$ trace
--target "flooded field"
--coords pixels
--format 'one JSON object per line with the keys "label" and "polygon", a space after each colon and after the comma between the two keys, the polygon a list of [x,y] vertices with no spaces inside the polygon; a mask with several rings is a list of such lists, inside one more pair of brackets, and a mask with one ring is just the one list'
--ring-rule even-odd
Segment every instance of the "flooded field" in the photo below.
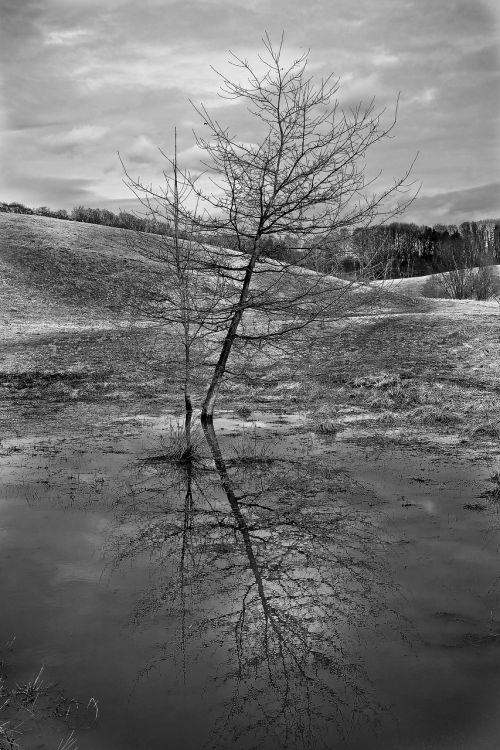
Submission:
{"label": "flooded field", "polygon": [[[478,455],[448,437],[437,451],[424,443],[406,446],[387,433],[385,440],[369,439],[351,418],[335,433],[313,431],[304,414],[261,411],[244,420],[233,413],[222,414],[211,435],[196,434],[197,459],[186,463],[173,460],[178,425],[172,415],[119,417],[103,431],[102,424],[86,424],[85,435],[51,434],[45,421],[45,434],[2,443],[1,560],[1,639],[9,681],[22,686],[44,665],[45,710],[25,719],[22,748],[54,747],[74,730],[81,750],[126,750],[139,747],[230,748],[322,747],[355,748],[494,748],[500,729],[500,627],[498,566],[499,518],[490,450]],[[54,711],[52,682],[65,691],[65,712]],[[77,427],[78,406],[70,405],[66,411]]]}

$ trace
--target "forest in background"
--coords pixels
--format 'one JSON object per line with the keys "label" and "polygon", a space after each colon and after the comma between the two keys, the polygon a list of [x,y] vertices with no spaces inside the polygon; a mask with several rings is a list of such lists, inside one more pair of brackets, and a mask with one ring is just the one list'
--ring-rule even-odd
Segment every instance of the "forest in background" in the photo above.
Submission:
{"label": "forest in background", "polygon": [[[333,235],[320,245],[312,248],[305,243],[298,247],[296,238],[285,234],[281,236],[269,235],[262,240],[263,256],[285,262],[336,275],[352,277],[368,268],[374,278],[392,279],[427,275],[454,270],[458,267],[482,266],[500,263],[500,219],[485,219],[478,221],[469,221],[456,225],[437,224],[431,227],[412,223],[394,222],[363,228],[356,228],[351,232],[345,230]],[[69,212],[65,209],[53,210],[45,206],[33,209],[17,202],[0,202],[0,212],[45,216],[64,220],[81,222],[173,237],[175,231],[169,222],[121,211],[117,214],[105,209],[77,206]],[[215,230],[213,234],[207,233],[197,239],[205,243],[235,249],[231,240]]]}

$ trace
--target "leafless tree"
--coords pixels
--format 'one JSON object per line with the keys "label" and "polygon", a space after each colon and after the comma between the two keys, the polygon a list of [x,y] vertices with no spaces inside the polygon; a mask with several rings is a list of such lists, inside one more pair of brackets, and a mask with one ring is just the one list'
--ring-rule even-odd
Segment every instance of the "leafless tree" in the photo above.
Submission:
{"label": "leafless tree", "polygon": [[263,52],[256,66],[232,53],[230,63],[247,77],[244,84],[221,74],[220,96],[245,105],[258,133],[257,143],[244,142],[223,125],[202,105],[194,105],[207,135],[196,135],[196,143],[204,153],[204,165],[212,186],[209,191],[200,187],[200,181],[183,172],[183,180],[198,203],[195,211],[178,200],[176,160],[171,160],[164,190],[158,191],[127,175],[129,185],[148,208],[156,202],[166,214],[189,222],[198,235],[216,231],[225,245],[229,238],[236,252],[212,255],[205,265],[229,293],[210,321],[212,333],[216,328],[218,347],[202,404],[202,420],[212,420],[216,399],[234,349],[274,343],[319,321],[336,317],[363,298],[352,294],[352,284],[340,283],[327,276],[281,262],[263,261],[263,242],[269,235],[294,237],[304,261],[343,229],[380,222],[400,212],[408,203],[409,169],[384,189],[374,193],[376,178],[367,177],[365,157],[369,149],[392,134],[397,113],[388,125],[383,124],[384,110],[376,112],[374,101],[345,111],[338,105],[339,80],[331,76],[316,83],[307,71],[308,52],[286,64],[282,41],[275,48],[266,33]]}
{"label": "leafless tree", "polygon": [[443,247],[440,272],[430,278],[425,287],[425,295],[431,296],[455,299],[471,299],[486,300],[499,297],[500,292],[500,282],[493,265],[494,259],[474,243],[466,238],[458,236],[450,239]]}

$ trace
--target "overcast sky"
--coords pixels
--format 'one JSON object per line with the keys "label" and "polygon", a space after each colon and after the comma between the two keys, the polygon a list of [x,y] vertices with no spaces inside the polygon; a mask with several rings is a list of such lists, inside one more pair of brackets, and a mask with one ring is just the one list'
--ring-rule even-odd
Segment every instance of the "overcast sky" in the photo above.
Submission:
{"label": "overcast sky", "polygon": [[193,166],[193,127],[204,131],[188,99],[217,109],[218,120],[228,123],[243,140],[252,140],[249,117],[241,107],[224,105],[217,97],[218,80],[210,65],[227,72],[228,49],[253,60],[259,52],[264,31],[277,41],[284,30],[286,50],[292,55],[310,49],[310,69],[319,76],[333,71],[341,79],[340,102],[346,105],[375,96],[378,106],[392,109],[399,91],[401,96],[395,137],[377,149],[369,163],[370,170],[382,167],[385,180],[398,176],[419,152],[413,175],[422,186],[419,196],[403,219],[424,223],[451,223],[500,215],[500,87],[499,74],[500,0],[92,0],[0,0],[0,44],[2,87],[0,98],[0,200],[69,209],[78,204],[130,210],[132,197],[122,182],[123,175],[117,152],[121,154],[132,174],[156,185],[161,179],[162,159],[156,147],[172,152],[174,125],[178,128],[180,159]]}

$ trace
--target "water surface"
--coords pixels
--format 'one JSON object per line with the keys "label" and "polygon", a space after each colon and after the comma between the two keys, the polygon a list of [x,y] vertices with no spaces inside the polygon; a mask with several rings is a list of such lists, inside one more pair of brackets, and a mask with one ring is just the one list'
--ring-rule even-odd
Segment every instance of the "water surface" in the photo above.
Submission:
{"label": "water surface", "polygon": [[[495,748],[500,731],[500,619],[498,613],[498,517],[491,506],[478,513],[463,507],[477,502],[489,468],[483,464],[466,464],[451,452],[439,457],[423,449],[375,448],[328,436],[323,439],[306,432],[300,419],[278,420],[268,416],[256,428],[222,420],[202,447],[203,459],[183,467],[160,459],[161,449],[143,437],[121,441],[110,453],[47,444],[2,456],[5,471],[0,513],[0,598],[3,603],[0,627],[2,642],[17,636],[10,667],[21,680],[44,664],[50,680],[59,681],[67,694],[99,701],[99,721],[78,729],[78,746],[83,750],[128,750],[134,748],[303,748]],[[35,735],[24,736],[25,747],[38,747]]]}

